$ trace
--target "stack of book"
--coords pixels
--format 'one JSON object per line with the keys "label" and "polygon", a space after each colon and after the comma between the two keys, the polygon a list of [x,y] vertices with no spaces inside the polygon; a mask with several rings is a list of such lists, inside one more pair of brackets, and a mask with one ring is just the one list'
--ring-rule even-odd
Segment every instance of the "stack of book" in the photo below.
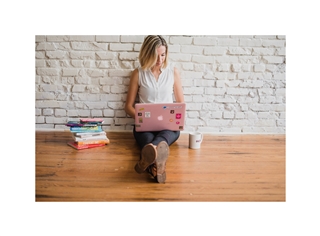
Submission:
{"label": "stack of book", "polygon": [[72,147],[78,150],[90,148],[98,147],[106,145],[110,143],[110,141],[107,137],[107,136],[106,132],[102,130],[101,124],[102,126],[103,121],[102,119],[94,118],[88,118],[84,119],[84,118],[79,121],[70,121],[65,125],[69,127],[72,134],[72,136],[74,140],[72,142],[68,142],[67,144]]}

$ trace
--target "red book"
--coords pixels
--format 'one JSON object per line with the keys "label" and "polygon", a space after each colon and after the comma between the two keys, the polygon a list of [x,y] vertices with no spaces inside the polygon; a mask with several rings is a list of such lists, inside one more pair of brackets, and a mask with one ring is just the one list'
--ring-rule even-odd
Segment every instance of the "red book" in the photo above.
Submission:
{"label": "red book", "polygon": [[76,142],[68,142],[67,144],[72,147],[78,150],[86,149],[91,148],[103,146],[105,146],[105,144],[104,143],[92,144],[82,145],[78,145],[78,143]]}

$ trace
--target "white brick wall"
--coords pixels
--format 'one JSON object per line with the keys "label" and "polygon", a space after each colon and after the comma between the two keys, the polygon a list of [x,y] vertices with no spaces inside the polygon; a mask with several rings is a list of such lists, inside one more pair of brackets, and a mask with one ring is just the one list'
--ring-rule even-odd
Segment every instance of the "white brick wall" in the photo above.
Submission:
{"label": "white brick wall", "polygon": [[[286,101],[286,37],[274,35],[266,36],[212,36],[172,36],[166,35],[165,37],[169,45],[169,60],[180,69],[187,108],[186,131],[196,131],[215,133],[231,133],[235,134],[244,133],[285,133]],[[35,67],[36,77],[35,92],[36,102],[35,113],[36,129],[67,129],[64,125],[68,120],[77,120],[81,117],[102,117],[105,121],[105,130],[132,130],[133,119],[126,116],[124,108],[130,73],[138,64],[137,58],[144,36],[138,35],[114,35],[46,36],[35,36]]]}

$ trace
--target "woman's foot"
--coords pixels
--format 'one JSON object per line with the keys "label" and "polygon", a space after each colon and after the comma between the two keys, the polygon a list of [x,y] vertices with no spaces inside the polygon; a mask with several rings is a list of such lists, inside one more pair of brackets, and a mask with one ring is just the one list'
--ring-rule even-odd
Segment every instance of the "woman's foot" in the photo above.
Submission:
{"label": "woman's foot", "polygon": [[157,150],[156,148],[152,143],[145,145],[141,151],[141,156],[140,160],[136,163],[135,168],[136,172],[139,173],[139,174],[144,172],[147,168],[148,167],[154,163],[157,157]]}
{"label": "woman's foot", "polygon": [[159,143],[156,149],[157,151],[157,157],[155,160],[156,174],[156,178],[157,182],[162,183],[164,183],[166,180],[166,162],[168,158],[169,154],[169,148],[168,144],[164,141],[163,141]]}

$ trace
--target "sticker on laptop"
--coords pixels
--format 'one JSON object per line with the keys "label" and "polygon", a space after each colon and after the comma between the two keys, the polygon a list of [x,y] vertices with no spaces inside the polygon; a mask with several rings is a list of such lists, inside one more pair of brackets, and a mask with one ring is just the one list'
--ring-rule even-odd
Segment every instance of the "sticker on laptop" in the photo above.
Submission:
{"label": "sticker on laptop", "polygon": [[176,119],[181,119],[182,116],[181,113],[177,113],[176,115]]}
{"label": "sticker on laptop", "polygon": [[150,118],[151,116],[151,112],[145,112],[145,118]]}
{"label": "sticker on laptop", "polygon": [[143,118],[139,118],[139,123],[143,123]]}

